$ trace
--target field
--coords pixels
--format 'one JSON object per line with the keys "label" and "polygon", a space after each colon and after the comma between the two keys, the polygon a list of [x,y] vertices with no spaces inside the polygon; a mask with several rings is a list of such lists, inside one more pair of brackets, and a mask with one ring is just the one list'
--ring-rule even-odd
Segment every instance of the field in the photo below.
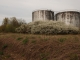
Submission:
{"label": "field", "polygon": [[80,35],[40,35],[24,34],[8,33],[0,33],[0,60],[80,60]]}

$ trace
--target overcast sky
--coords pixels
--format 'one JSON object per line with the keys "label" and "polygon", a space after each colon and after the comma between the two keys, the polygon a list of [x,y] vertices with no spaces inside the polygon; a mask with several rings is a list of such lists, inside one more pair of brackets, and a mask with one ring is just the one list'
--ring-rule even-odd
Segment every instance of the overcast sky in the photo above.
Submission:
{"label": "overcast sky", "polygon": [[27,22],[31,22],[32,20],[32,11],[36,10],[47,9],[55,11],[55,12],[67,10],[76,10],[80,11],[80,0],[0,0],[0,23],[1,25],[2,21],[5,17],[10,17],[8,18],[13,17],[15,17],[21,19],[23,19]]}

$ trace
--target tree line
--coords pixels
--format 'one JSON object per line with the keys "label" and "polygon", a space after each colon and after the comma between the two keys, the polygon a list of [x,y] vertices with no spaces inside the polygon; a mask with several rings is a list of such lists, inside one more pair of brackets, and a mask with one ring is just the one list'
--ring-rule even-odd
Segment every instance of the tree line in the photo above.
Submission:
{"label": "tree line", "polygon": [[21,19],[17,19],[16,17],[10,17],[12,18],[5,17],[2,22],[1,26],[0,27],[0,32],[8,33],[9,32],[15,33],[16,31],[14,30],[23,24],[25,24],[25,21]]}

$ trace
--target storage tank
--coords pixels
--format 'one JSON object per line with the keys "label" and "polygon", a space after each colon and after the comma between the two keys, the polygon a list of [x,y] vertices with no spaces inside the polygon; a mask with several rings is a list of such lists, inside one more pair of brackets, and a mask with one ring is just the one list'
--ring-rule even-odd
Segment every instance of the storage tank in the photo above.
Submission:
{"label": "storage tank", "polygon": [[50,10],[38,10],[33,12],[32,13],[32,21],[43,20],[43,21],[48,20],[54,20],[54,12]]}
{"label": "storage tank", "polygon": [[60,12],[55,15],[56,21],[61,21],[66,23],[64,24],[75,26],[80,28],[80,12],[74,11],[66,11],[64,12]]}

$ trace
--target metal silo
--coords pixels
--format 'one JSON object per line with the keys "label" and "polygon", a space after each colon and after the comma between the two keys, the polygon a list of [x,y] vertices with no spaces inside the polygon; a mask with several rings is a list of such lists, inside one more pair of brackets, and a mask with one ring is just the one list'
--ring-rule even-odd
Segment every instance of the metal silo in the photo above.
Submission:
{"label": "metal silo", "polygon": [[71,25],[72,25],[80,28],[80,12],[74,11],[67,11],[63,12],[60,12],[55,15],[56,21],[61,21],[66,23],[64,24]]}
{"label": "metal silo", "polygon": [[54,20],[54,12],[50,10],[38,10],[33,12],[32,13],[32,21],[43,20],[41,21],[50,20]]}

